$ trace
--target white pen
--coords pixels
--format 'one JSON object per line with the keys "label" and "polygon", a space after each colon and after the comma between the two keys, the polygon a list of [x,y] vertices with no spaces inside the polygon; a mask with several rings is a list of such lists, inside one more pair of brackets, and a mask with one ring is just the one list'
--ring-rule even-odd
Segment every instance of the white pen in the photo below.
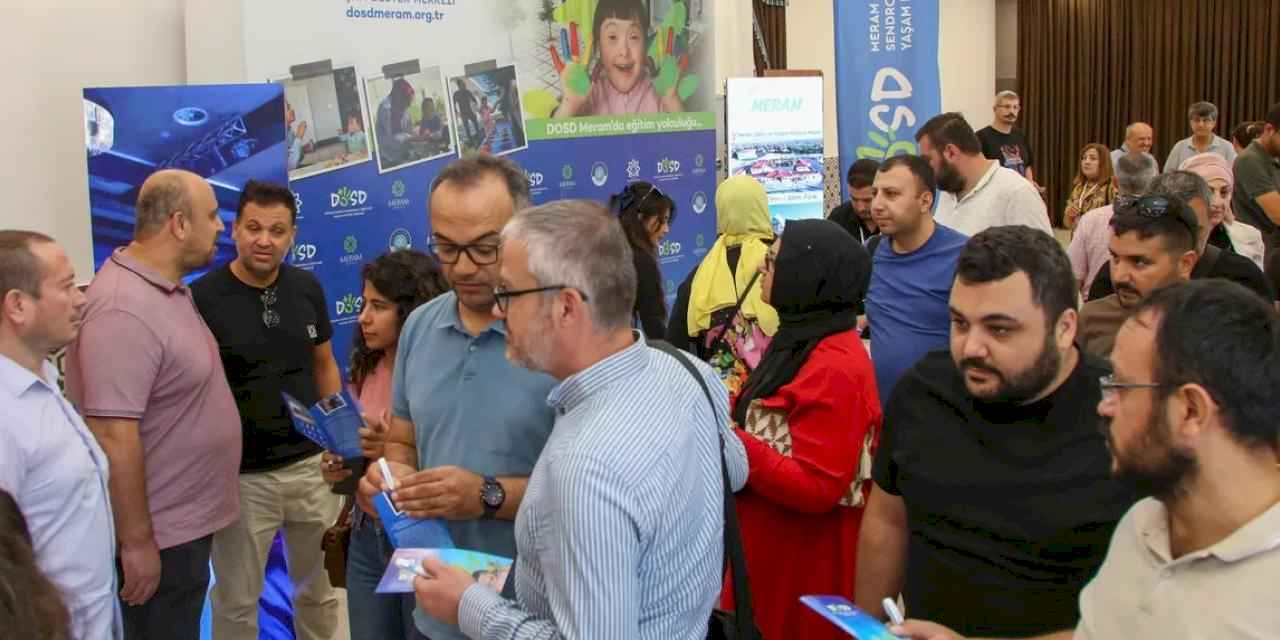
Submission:
{"label": "white pen", "polygon": [[396,487],[395,481],[385,458],[379,458],[378,463],[386,485],[387,491],[394,491]]}
{"label": "white pen", "polygon": [[902,625],[905,620],[903,615],[892,598],[885,598],[882,602],[885,613],[887,614],[892,624],[897,625]]}
{"label": "white pen", "polygon": [[412,572],[418,576],[427,579],[431,579],[431,576],[427,574],[420,564],[409,558],[401,558],[396,560],[396,565],[401,568]]}

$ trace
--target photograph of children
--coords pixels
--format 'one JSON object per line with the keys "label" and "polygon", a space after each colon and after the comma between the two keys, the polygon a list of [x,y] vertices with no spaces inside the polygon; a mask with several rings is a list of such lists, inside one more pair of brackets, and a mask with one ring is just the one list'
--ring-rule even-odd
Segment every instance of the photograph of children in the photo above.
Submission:
{"label": "photograph of children", "polygon": [[452,90],[451,101],[455,116],[459,145],[463,152],[481,151],[496,155],[505,154],[525,148],[527,144],[515,67],[511,65],[453,78],[449,82]]}
{"label": "photograph of children", "polygon": [[684,0],[552,0],[552,7],[539,14],[546,26],[544,56],[549,55],[548,68],[553,74],[550,82],[538,64],[539,86],[529,86],[524,105],[530,118],[562,118],[598,115],[648,114],[712,110],[705,87],[700,91],[701,77],[710,74],[710,25],[700,0],[690,3]]}
{"label": "photograph of children", "polygon": [[480,552],[461,549],[431,549],[406,547],[396,549],[393,553],[381,580],[375,591],[379,593],[413,593],[413,579],[421,570],[422,560],[433,555],[445,563],[468,571],[480,584],[500,594],[510,572],[513,560]]}
{"label": "photograph of children", "polygon": [[429,67],[416,73],[388,78],[379,76],[366,79],[366,94],[373,117],[373,136],[379,172],[383,173],[454,153],[455,149],[446,104],[447,94],[439,67]]}
{"label": "photograph of children", "polygon": [[323,398],[317,404],[322,414],[326,416],[346,407],[348,405],[340,392]]}
{"label": "photograph of children", "polygon": [[370,160],[369,145],[365,131],[366,116],[359,92],[359,83],[353,65],[317,75],[276,80],[284,87],[286,134],[289,175],[290,180],[297,180],[365,161]]}

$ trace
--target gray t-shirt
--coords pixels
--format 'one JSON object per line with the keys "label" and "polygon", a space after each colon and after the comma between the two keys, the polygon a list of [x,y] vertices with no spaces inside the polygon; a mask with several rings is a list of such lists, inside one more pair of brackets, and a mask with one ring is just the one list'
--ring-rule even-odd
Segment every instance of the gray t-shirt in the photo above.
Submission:
{"label": "gray t-shirt", "polygon": [[1280,191],[1280,161],[1272,157],[1255,139],[1238,157],[1234,165],[1235,182],[1232,203],[1232,209],[1239,219],[1259,229],[1271,245],[1276,241],[1277,225],[1269,218],[1256,199],[1269,192]]}

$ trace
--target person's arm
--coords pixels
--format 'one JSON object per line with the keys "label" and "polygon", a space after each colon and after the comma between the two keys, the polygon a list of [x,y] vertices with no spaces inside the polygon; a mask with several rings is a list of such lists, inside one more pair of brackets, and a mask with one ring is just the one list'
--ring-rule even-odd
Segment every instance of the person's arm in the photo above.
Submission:
{"label": "person's arm", "polygon": [[1267,193],[1264,193],[1254,198],[1255,202],[1261,207],[1269,219],[1275,224],[1280,225],[1280,192],[1273,190]]}
{"label": "person's arm", "polygon": [[809,362],[789,385],[778,392],[782,400],[792,407],[787,416],[792,442],[791,456],[783,455],[759,438],[741,429],[735,432],[744,445],[749,463],[748,485],[752,490],[776,504],[801,513],[824,513],[835,507],[848,488],[863,457],[862,444],[866,434],[874,426],[859,400],[863,395],[853,372],[845,362],[833,363],[829,366],[814,366],[814,357],[829,357],[816,351]]}
{"label": "person's arm", "polygon": [[887,617],[883,612],[882,601],[886,598],[896,598],[903,588],[907,556],[909,533],[906,508],[902,497],[888,493],[876,483],[872,487],[864,512],[858,544],[857,567],[855,586],[856,604],[865,611],[883,620]]}
{"label": "person's arm", "polygon": [[[908,640],[966,640],[963,636],[946,627],[932,622],[911,619],[906,621],[901,625],[891,627],[890,631],[899,637]],[[1037,636],[1026,640],[1072,640],[1076,637],[1075,630],[1064,630]],[[995,640],[993,639],[971,638],[967,640]]]}
{"label": "person's arm", "polygon": [[141,605],[149,600],[158,587],[161,573],[161,561],[150,515],[146,487],[144,451],[139,432],[139,420],[132,419],[86,416],[85,421],[106,455],[110,464],[109,489],[119,551],[119,559],[124,571],[124,583],[121,590],[122,600],[133,605]]}
{"label": "person's arm", "polygon": [[1026,179],[1034,185],[1039,186],[1035,180],[1034,174],[1034,170],[1031,166],[1027,166],[1025,174]]}
{"label": "person's arm", "polygon": [[1183,141],[1180,141],[1174,145],[1167,156],[1163,171],[1165,173],[1176,170],[1180,164],[1180,159],[1181,155],[1180,150]]}
{"label": "person's arm", "polygon": [[314,361],[314,373],[318,397],[324,398],[342,391],[342,380],[340,370],[335,358],[329,340],[315,346],[313,355]]}
{"label": "person's arm", "polygon": [[466,590],[458,607],[459,626],[467,637],[493,639],[555,639],[634,638],[639,636],[640,584],[635,570],[640,554],[638,501],[625,481],[591,458],[562,459],[551,467],[543,499],[549,502],[545,511],[552,553],[542,563],[545,594],[552,617],[540,618],[485,588],[474,585]]}
{"label": "person's arm", "polygon": [[698,269],[696,265],[679,287],[667,327],[665,338],[667,342],[679,349],[698,354],[700,350],[694,345],[694,341],[688,334],[688,309],[691,293],[691,283]]}
{"label": "person's arm", "polygon": [[1088,252],[1085,246],[1086,239],[1090,234],[1090,216],[1083,214],[1077,222],[1076,230],[1067,248],[1067,253],[1077,285],[1077,290],[1082,290],[1088,275],[1090,266]]}

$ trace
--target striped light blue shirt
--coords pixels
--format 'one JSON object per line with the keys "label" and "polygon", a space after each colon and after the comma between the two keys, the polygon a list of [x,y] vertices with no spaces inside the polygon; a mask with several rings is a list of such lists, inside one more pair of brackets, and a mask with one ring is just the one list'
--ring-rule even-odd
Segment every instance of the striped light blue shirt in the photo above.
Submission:
{"label": "striped light blue shirt", "polygon": [[[669,355],[649,347],[638,334],[633,345],[560,382],[546,400],[556,413],[555,428],[533,471],[514,527],[519,553],[515,574],[517,602],[508,601],[476,584],[465,593],[459,609],[460,628],[474,639],[602,639],[703,640],[708,617],[721,589],[722,574],[723,512],[719,443],[705,395],[684,367]],[[713,396],[724,432],[729,475],[735,491],[746,482],[747,460],[741,442],[728,430],[727,393],[711,368],[693,358]]]}

